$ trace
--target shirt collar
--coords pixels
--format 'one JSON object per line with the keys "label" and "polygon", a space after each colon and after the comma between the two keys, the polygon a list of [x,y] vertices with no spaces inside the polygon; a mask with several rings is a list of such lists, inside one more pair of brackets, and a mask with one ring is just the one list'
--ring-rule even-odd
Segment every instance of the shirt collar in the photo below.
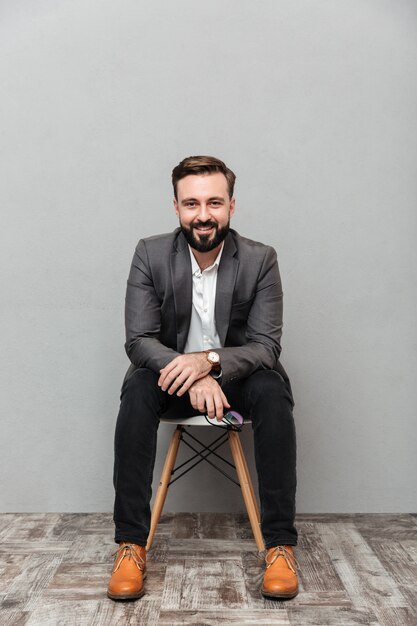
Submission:
{"label": "shirt collar", "polygon": [[[189,251],[191,260],[192,274],[197,274],[202,273],[198,264],[195,258],[190,245],[188,244]],[[208,267],[204,270],[202,271],[207,271],[213,269],[214,267],[218,268],[222,254],[224,246],[224,241],[215,260],[212,265]]]}

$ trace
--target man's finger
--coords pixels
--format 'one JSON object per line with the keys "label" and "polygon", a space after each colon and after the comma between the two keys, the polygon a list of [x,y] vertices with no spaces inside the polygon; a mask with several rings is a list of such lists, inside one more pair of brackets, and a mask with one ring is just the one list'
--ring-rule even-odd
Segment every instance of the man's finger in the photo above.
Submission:
{"label": "man's finger", "polygon": [[192,386],[196,379],[196,375],[193,371],[192,373],[188,375],[188,379],[187,376],[181,386],[177,393],[177,396],[181,396],[188,391],[191,386]]}
{"label": "man's finger", "polygon": [[204,413],[206,408],[204,395],[200,394],[197,397],[197,402],[198,410],[202,413]]}
{"label": "man's finger", "polygon": [[223,410],[224,406],[222,401],[220,397],[216,397],[215,400],[216,414],[216,418],[219,422],[220,421],[223,419]]}
{"label": "man's finger", "polygon": [[162,390],[165,391],[170,387],[173,382],[180,374],[180,370],[176,368],[169,373],[168,373],[162,381],[160,387],[161,385]]}
{"label": "man's finger", "polygon": [[181,387],[187,379],[188,375],[187,372],[182,372],[177,375],[172,382],[172,383],[167,385],[168,393],[169,395],[173,395],[177,389]]}
{"label": "man's finger", "polygon": [[178,389],[177,395],[182,396],[192,385],[195,381],[196,378],[194,373],[189,374],[185,372],[176,378],[167,392],[171,395]]}
{"label": "man's finger", "polygon": [[177,367],[178,363],[177,362],[177,358],[179,357],[177,357],[174,359],[163,368],[160,371],[160,376],[157,384],[161,386],[166,377],[173,369]]}
{"label": "man's finger", "polygon": [[231,405],[229,404],[227,399],[223,391],[220,388],[221,396],[222,396],[223,406],[227,408],[230,408]]}
{"label": "man's finger", "polygon": [[215,417],[215,413],[213,400],[211,397],[207,397],[206,400],[205,405],[206,403],[206,408],[207,414],[210,419],[212,419]]}
{"label": "man's finger", "polygon": [[169,374],[171,370],[172,369],[168,370],[164,369],[165,370],[161,370],[160,376],[158,380],[158,385],[161,386],[165,383],[164,382]]}
{"label": "man's finger", "polygon": [[193,389],[189,393],[190,402],[194,409],[198,409],[196,397],[196,394]]}

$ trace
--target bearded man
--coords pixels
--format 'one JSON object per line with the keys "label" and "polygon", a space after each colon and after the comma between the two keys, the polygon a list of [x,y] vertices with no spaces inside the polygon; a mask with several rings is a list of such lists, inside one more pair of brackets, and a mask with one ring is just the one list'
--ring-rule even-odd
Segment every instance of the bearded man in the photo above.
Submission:
{"label": "bearded man", "polygon": [[297,531],[294,525],[296,480],[296,441],[292,409],[294,404],[289,379],[280,361],[282,325],[282,288],[275,249],[241,236],[229,226],[235,210],[234,173],[218,158],[203,156],[184,158],[173,170],[174,206],[181,226],[172,232],[140,240],[134,254],[127,285],[125,316],[126,328],[126,351],[131,363],[122,385],[120,409],[116,424],[114,476],[115,500],[114,511],[115,541],[119,544],[107,593],[114,600],[136,599],[143,595],[146,570],[146,546],[150,525],[151,488],[160,415],[190,416],[203,413],[220,421],[230,407],[252,420],[261,509],[261,527],[266,549],[266,568],[261,590],[266,597],[291,598],[298,593],[297,567],[292,547],[297,544]]}

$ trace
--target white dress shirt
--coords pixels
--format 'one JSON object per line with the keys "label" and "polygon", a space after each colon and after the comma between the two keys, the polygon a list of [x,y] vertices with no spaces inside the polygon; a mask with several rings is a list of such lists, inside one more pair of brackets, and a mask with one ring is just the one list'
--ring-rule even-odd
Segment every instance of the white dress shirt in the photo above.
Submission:
{"label": "white dress shirt", "polygon": [[192,308],[190,326],[185,348],[183,353],[198,352],[222,347],[216,328],[214,313],[218,269],[223,249],[223,244],[214,262],[211,266],[201,271],[190,246],[189,249],[191,259],[193,288],[192,295]]}

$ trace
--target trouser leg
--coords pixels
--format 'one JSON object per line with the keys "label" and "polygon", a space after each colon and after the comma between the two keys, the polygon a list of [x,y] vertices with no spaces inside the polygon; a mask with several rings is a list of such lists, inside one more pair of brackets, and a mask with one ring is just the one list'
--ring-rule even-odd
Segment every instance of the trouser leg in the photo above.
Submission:
{"label": "trouser leg", "polygon": [[113,480],[115,491],[114,512],[115,542],[127,541],[141,545],[146,545],[149,532],[151,515],[150,504],[152,492],[152,482],[157,444],[157,434],[160,416],[163,412],[168,417],[181,415],[185,417],[198,413],[191,405],[187,394],[181,397],[168,395],[157,386],[158,377],[156,373],[146,368],[139,368],[123,383],[120,407],[116,425],[114,447],[114,475]]}
{"label": "trouser leg", "polygon": [[261,511],[261,527],[266,548],[284,544],[297,545],[297,531],[294,525],[296,484],[296,444],[295,427],[292,412],[293,403],[285,382],[277,372],[268,370],[259,370],[246,379],[230,383],[224,390],[227,397],[233,408],[251,417],[254,436],[255,459],[257,468]]}
{"label": "trouser leg", "polygon": [[158,375],[148,369],[142,368],[135,371],[124,384],[121,393],[121,403],[116,425],[114,453],[115,452],[113,481],[115,490],[114,515],[116,542],[127,541],[141,545],[146,545],[150,524],[150,505],[152,481],[156,450],[159,417],[164,408],[166,401],[165,395],[157,385]]}

